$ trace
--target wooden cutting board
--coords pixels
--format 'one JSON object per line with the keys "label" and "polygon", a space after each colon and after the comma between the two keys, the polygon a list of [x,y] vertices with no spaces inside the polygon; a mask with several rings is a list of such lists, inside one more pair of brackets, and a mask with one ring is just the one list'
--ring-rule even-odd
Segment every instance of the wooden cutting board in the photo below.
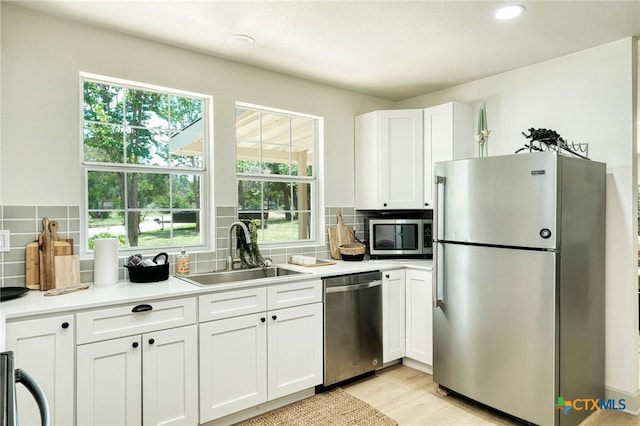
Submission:
{"label": "wooden cutting board", "polygon": [[337,213],[337,224],[333,226],[329,226],[328,229],[331,257],[335,259],[341,259],[341,255],[339,249],[340,245],[353,243],[355,240],[353,227],[344,225],[343,219],[341,213]]}
{"label": "wooden cutting board", "polygon": [[[41,287],[41,258],[44,254],[41,249],[41,240],[43,236],[41,233],[39,240],[27,244],[25,258],[25,276],[26,286],[31,289],[41,290],[47,290]],[[53,221],[49,222],[46,218],[43,221],[43,233],[44,235],[45,223],[50,235],[50,244],[53,248],[53,258],[49,267],[46,273],[49,280],[55,285],[55,256],[64,256],[73,255],[73,239],[67,239],[61,240],[57,234],[57,222]]]}
{"label": "wooden cutting board", "polygon": [[54,257],[55,263],[55,289],[71,287],[80,285],[80,278],[79,255],[58,255]]}

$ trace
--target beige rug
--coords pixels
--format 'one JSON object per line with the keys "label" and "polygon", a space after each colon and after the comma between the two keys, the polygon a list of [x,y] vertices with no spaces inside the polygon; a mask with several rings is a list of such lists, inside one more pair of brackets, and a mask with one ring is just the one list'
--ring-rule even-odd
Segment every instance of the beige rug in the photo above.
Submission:
{"label": "beige rug", "polygon": [[339,387],[331,391],[316,395],[251,419],[239,425],[244,426],[261,426],[294,425],[314,426],[337,425],[396,426],[398,423],[364,402],[352,396]]}

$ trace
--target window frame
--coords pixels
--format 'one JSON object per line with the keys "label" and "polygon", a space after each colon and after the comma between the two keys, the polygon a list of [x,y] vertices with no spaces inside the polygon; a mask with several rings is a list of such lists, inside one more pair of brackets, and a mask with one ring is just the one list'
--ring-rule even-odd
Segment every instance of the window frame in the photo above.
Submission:
{"label": "window frame", "polygon": [[[314,122],[315,131],[313,137],[313,142],[312,176],[284,175],[275,175],[264,173],[237,172],[238,150],[238,144],[237,133],[234,138],[234,147],[235,151],[234,166],[236,178],[236,187],[241,180],[261,182],[284,182],[293,184],[298,183],[304,183],[309,185],[310,200],[309,217],[310,222],[309,231],[309,238],[304,240],[294,239],[283,241],[257,241],[261,247],[271,249],[322,245],[325,241],[324,228],[324,214],[320,213],[324,210],[324,200],[322,196],[322,180],[324,121],[323,117],[309,114],[259,105],[245,102],[237,101],[234,107],[234,117],[236,117],[238,108],[266,113],[285,115],[290,118],[299,118],[308,119]],[[236,209],[239,216],[239,207],[238,192],[236,189]],[[262,212],[267,212],[263,202]]]}
{"label": "window frame", "polygon": [[[176,175],[189,175],[200,176],[200,243],[184,246],[185,248],[195,250],[208,250],[215,251],[215,216],[212,212],[215,205],[213,195],[214,179],[212,171],[213,167],[213,98],[209,95],[145,83],[84,72],[79,72],[79,154],[82,178],[81,183],[82,198],[81,202],[80,251],[83,256],[92,255],[94,250],[89,248],[89,198],[88,175],[92,171],[124,173],[144,173],[167,174],[170,180]],[[154,92],[170,96],[196,98],[201,100],[203,104],[202,122],[203,126],[202,163],[201,167],[182,167],[168,164],[160,166],[142,164],[120,163],[86,162],[84,156],[84,82],[88,82],[123,87],[135,90]],[[156,254],[160,251],[179,252],[184,245],[168,245],[148,246],[120,247],[119,251],[124,254],[140,253],[145,255]],[[182,210],[174,207],[170,204],[167,209],[157,209],[171,211]],[[121,210],[125,212],[135,210],[148,210],[146,209],[129,209],[125,205]]]}

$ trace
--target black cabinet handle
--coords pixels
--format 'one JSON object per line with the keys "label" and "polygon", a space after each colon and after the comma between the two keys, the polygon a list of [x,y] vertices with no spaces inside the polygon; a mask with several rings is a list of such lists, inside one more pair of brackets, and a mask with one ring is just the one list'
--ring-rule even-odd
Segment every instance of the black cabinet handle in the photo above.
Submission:
{"label": "black cabinet handle", "polygon": [[387,274],[384,276],[388,279],[391,277],[389,276],[391,275]]}
{"label": "black cabinet handle", "polygon": [[153,308],[151,305],[147,304],[140,304],[142,305],[138,305],[132,308],[132,312],[136,313],[141,312],[151,311]]}
{"label": "black cabinet handle", "polygon": [[276,315],[272,315],[272,319],[275,320],[277,319],[277,316]]}
{"label": "black cabinet handle", "polygon": [[429,206],[429,203],[426,203],[423,205],[428,206]]}
{"label": "black cabinet handle", "polygon": [[65,321],[66,322],[63,322],[61,326],[63,329],[67,329],[70,325],[69,323]]}
{"label": "black cabinet handle", "polygon": [[266,320],[266,318],[265,317],[261,317],[260,319],[262,323],[263,321],[263,324]]}
{"label": "black cabinet handle", "polygon": [[387,203],[383,203],[383,207],[387,207]]}
{"label": "black cabinet handle", "polygon": [[149,339],[148,343],[152,345],[153,343],[154,345],[155,341],[152,337],[151,339]]}
{"label": "black cabinet handle", "polygon": [[139,342],[133,342],[132,345],[133,348],[137,348],[139,344],[137,343]]}

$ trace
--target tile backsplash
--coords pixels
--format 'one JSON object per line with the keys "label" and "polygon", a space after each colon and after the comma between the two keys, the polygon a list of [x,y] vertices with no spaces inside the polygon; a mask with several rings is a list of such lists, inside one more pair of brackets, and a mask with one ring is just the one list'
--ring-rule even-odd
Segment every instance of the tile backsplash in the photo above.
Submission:
{"label": "tile backsplash", "polygon": [[[5,205],[0,207],[0,229],[10,230],[10,251],[0,253],[0,286],[25,286],[25,248],[28,243],[35,241],[42,230],[42,217],[58,221],[58,234],[61,239],[74,239],[74,253],[80,253],[80,206],[13,206]],[[189,251],[192,272],[206,272],[225,268],[228,250],[227,233],[228,227],[237,217],[237,210],[235,206],[217,206],[216,211],[216,232],[215,251]],[[293,254],[301,254],[326,259],[330,258],[328,240],[323,245],[311,246],[298,246],[260,249],[263,257],[272,259],[274,263],[281,264],[287,262]],[[364,236],[364,217],[352,207],[325,207],[325,226],[336,225],[336,214],[341,212],[345,224],[354,226],[358,239]],[[81,257],[80,263],[81,283],[93,283],[93,257]],[[124,263],[128,254],[119,258],[119,271],[120,279],[127,279]],[[170,258],[172,275],[175,262],[175,253]]]}

